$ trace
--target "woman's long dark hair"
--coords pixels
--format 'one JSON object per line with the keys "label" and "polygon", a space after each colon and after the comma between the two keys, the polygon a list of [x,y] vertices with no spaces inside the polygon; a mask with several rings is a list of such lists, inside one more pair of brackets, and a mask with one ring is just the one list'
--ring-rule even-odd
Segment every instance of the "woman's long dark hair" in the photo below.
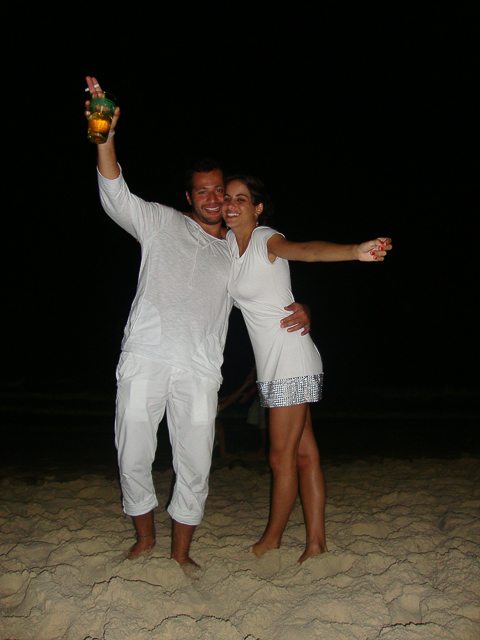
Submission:
{"label": "woman's long dark hair", "polygon": [[270,199],[264,183],[259,179],[253,176],[237,174],[237,175],[228,176],[225,180],[225,185],[233,181],[238,181],[244,184],[248,188],[251,198],[252,204],[256,206],[262,203],[263,205],[263,210],[258,219],[259,225],[268,225],[269,222],[274,212],[274,206]]}

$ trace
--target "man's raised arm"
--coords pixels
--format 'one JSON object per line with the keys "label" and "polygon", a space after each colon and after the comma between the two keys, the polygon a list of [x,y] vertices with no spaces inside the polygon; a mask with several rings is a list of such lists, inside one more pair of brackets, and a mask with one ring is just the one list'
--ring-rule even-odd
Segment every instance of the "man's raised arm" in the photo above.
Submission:
{"label": "man's raised arm", "polygon": [[[117,161],[115,149],[113,132],[118,121],[120,113],[120,109],[117,105],[110,129],[110,135],[108,141],[105,143],[97,145],[98,159],[98,168],[101,175],[108,179],[116,179],[120,174],[120,170]],[[102,96],[103,92],[96,78],[87,76],[86,79],[91,98]],[[89,100],[85,102],[85,114],[87,118],[90,114],[89,110],[90,102]]]}

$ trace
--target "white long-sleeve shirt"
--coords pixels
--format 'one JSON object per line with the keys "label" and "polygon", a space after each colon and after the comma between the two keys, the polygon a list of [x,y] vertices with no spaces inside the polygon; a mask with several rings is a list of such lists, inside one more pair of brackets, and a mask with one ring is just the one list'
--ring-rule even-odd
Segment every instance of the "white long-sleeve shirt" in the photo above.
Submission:
{"label": "white long-sleeve shirt", "polygon": [[145,201],[130,193],[122,175],[112,181],[98,174],[101,203],[107,214],[118,224],[140,242],[142,253],[137,289],[124,332],[122,350],[161,360],[171,365],[221,382],[221,365],[232,301],[227,292],[227,283],[231,260],[227,242],[213,237],[205,232],[194,220],[169,207]]}

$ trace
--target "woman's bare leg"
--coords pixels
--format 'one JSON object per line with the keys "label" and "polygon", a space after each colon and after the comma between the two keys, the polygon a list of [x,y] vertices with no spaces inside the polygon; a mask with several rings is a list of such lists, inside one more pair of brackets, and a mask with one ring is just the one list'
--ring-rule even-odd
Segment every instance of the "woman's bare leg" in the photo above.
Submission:
{"label": "woman's bare leg", "polygon": [[297,458],[301,499],[303,508],[307,533],[306,549],[300,557],[299,562],[327,551],[325,531],[325,513],[326,491],[324,478],[320,463],[320,458],[317,445],[313,431],[310,412],[310,407],[308,407],[305,426],[298,450]]}
{"label": "woman's bare leg", "polygon": [[282,536],[289,517],[294,506],[298,491],[298,478],[297,455],[300,442],[305,425],[308,405],[302,404],[288,407],[270,408],[269,416],[270,450],[269,459],[273,474],[273,485],[269,520],[265,531],[262,537],[252,548],[253,552],[259,557],[269,550],[280,546]]}

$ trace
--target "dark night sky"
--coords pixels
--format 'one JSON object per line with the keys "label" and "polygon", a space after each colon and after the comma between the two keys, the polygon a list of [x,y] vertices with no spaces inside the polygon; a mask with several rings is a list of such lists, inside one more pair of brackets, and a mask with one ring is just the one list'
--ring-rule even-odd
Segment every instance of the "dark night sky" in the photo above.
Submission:
{"label": "dark night sky", "polygon": [[[82,107],[86,74],[96,75],[104,87],[117,95],[122,112],[116,139],[118,154],[129,186],[137,195],[185,210],[183,179],[185,167],[201,155],[215,155],[230,169],[258,174],[268,185],[279,213],[274,225],[291,239],[323,239],[341,242],[363,241],[382,234],[392,236],[395,248],[384,264],[292,265],[295,299],[309,303],[313,312],[313,336],[323,356],[325,369],[334,385],[472,386],[479,382],[476,349],[478,328],[472,310],[476,296],[477,259],[473,188],[473,38],[468,14],[447,15],[437,3],[423,9],[405,9],[401,3],[384,3],[368,10],[318,9],[318,13],[250,15],[246,9],[207,15],[187,11],[150,26],[147,19],[127,30],[128,15],[113,16],[105,38],[94,37],[85,23],[65,17],[61,36],[32,19],[29,32],[22,31],[30,62],[11,67],[11,80],[30,126],[21,141],[4,136],[11,162],[7,185],[7,227],[6,338],[4,380],[76,380],[83,387],[111,385],[124,324],[135,289],[139,258],[139,245],[106,217],[100,206],[96,187],[94,147],[87,140]],[[225,372],[232,376],[250,366],[244,351],[229,343]],[[233,333],[243,333],[237,316],[232,323]]]}

